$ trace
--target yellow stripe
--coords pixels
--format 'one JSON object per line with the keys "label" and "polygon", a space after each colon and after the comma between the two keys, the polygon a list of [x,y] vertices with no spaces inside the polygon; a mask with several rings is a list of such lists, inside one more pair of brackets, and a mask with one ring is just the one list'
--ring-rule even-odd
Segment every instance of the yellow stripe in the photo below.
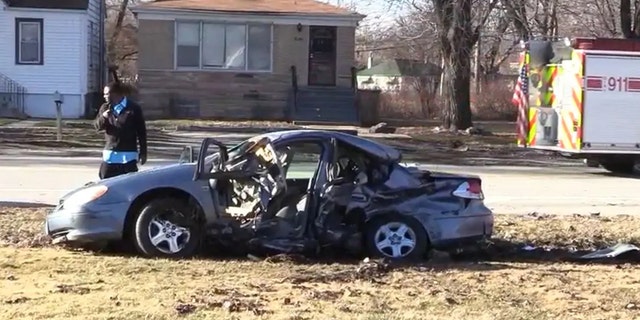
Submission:
{"label": "yellow stripe", "polygon": [[529,118],[529,130],[527,138],[527,142],[530,146],[533,143],[536,135],[537,126],[537,122],[535,118],[537,111],[536,109],[529,109],[528,120]]}
{"label": "yellow stripe", "polygon": [[[578,128],[577,132],[575,132],[575,145],[577,150],[581,149],[582,140],[580,136],[581,129],[582,125],[582,115],[580,111],[583,99],[582,95],[583,91],[582,85],[583,71],[583,62],[584,55],[578,53],[574,50],[574,59],[572,59],[575,65],[577,71],[571,78],[573,79],[572,84],[572,89],[577,96],[574,102],[572,98],[573,112],[573,118],[576,120]],[[571,125],[573,131],[573,122]]]}

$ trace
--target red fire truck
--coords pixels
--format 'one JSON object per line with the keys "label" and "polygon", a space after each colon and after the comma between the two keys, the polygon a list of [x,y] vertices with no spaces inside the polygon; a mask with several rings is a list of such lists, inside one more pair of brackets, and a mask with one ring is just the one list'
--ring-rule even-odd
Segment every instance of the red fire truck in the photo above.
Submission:
{"label": "red fire truck", "polygon": [[517,144],[522,147],[554,151],[566,157],[584,159],[588,166],[601,166],[607,170],[618,173],[640,172],[640,41],[624,39],[600,38],[576,38],[559,41],[535,40],[523,42],[520,57],[520,74],[514,94],[514,101],[519,107]]}

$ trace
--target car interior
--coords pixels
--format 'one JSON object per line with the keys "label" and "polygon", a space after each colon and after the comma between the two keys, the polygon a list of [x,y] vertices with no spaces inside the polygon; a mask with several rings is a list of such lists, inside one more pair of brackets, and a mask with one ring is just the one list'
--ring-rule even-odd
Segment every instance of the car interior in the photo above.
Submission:
{"label": "car interior", "polygon": [[[351,200],[353,191],[359,183],[367,183],[366,175],[361,169],[365,160],[358,153],[339,146],[335,162],[328,167],[326,184],[320,188],[318,197],[313,197],[313,180],[311,176],[300,179],[287,177],[287,192],[273,198],[269,209],[263,217],[256,235],[271,238],[282,238],[304,240],[310,234],[319,241],[323,243],[340,241],[344,232],[336,233],[336,231],[349,222],[346,216],[346,209]],[[288,157],[283,163],[287,171],[297,164],[300,158],[312,158],[308,168],[314,170],[308,174],[312,175],[318,167],[322,150],[318,150],[310,157],[305,151],[309,149],[309,145],[291,145],[284,148],[287,152]]]}
{"label": "car interior", "polygon": [[[333,160],[326,168],[320,167],[324,146],[320,143],[305,141],[298,141],[285,145],[279,145],[274,149],[272,144],[267,141],[254,141],[251,146],[243,148],[243,152],[230,152],[229,160],[224,164],[224,171],[239,171],[252,173],[241,178],[227,179],[212,179],[209,184],[217,195],[218,205],[228,222],[235,221],[239,223],[239,228],[250,233],[253,240],[263,241],[262,245],[281,250],[285,247],[306,247],[310,245],[339,244],[360,230],[363,217],[356,212],[347,212],[348,206],[357,196],[354,192],[358,186],[374,183],[383,175],[371,169],[376,167],[373,161],[357,150],[345,145],[338,144]],[[326,181],[316,192],[315,185],[319,174],[327,175],[319,181]],[[360,202],[366,202],[366,198],[361,198]]]}

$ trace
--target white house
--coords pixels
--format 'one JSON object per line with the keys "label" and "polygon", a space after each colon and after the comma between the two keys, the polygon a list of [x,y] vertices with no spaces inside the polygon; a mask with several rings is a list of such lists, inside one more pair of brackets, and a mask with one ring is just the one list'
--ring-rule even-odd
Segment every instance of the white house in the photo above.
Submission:
{"label": "white house", "polygon": [[395,92],[416,89],[417,80],[433,89],[440,79],[440,67],[434,64],[416,60],[404,59],[391,59],[383,61],[373,66],[372,57],[369,57],[366,69],[362,70],[357,73],[357,80],[359,89],[370,89],[379,90],[387,92]]}
{"label": "white house", "polygon": [[56,116],[54,98],[56,90],[62,97],[62,112],[64,118],[76,118],[83,117],[86,109],[100,97],[104,80],[104,14],[105,6],[103,0],[0,0],[0,108],[13,108],[33,118],[52,118]]}

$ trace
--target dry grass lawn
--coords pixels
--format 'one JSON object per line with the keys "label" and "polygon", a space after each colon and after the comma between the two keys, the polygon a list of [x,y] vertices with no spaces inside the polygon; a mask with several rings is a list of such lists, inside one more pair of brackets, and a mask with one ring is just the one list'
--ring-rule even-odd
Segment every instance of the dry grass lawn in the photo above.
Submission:
{"label": "dry grass lawn", "polygon": [[2,118],[0,118],[0,126],[6,125],[11,123],[17,121],[16,119]]}
{"label": "dry grass lawn", "polygon": [[[515,146],[515,124],[506,122],[493,122],[479,125],[483,133],[470,135],[464,133],[432,132],[434,126],[420,127],[396,127],[396,133],[407,135],[411,138],[401,138],[381,135],[374,139],[394,147],[403,152],[403,160],[410,162],[421,162],[439,164],[478,165],[537,165],[541,162],[553,165],[576,163],[578,161],[565,159],[554,153],[525,149]],[[104,143],[102,135],[96,132],[90,120],[64,120],[63,141],[56,141],[55,121],[43,120],[37,122],[36,126],[28,128],[0,128],[0,150],[18,150],[27,147],[31,150],[43,151],[52,149],[71,148],[75,154],[86,156],[86,149],[101,149]],[[147,122],[150,157],[155,158],[161,157],[168,158],[176,158],[179,152],[174,147],[182,147],[185,143],[197,144],[201,141],[188,141],[174,135],[174,131],[205,130],[215,129],[214,136],[218,134],[224,137],[224,133],[233,133],[244,137],[237,141],[229,141],[222,137],[223,142],[234,144],[251,135],[261,133],[266,130],[295,128],[295,125],[283,122],[255,121],[230,121],[155,120]]]}
{"label": "dry grass lawn", "polygon": [[[489,247],[489,259],[483,262],[456,262],[439,255],[431,262],[414,266],[388,266],[381,263],[313,263],[298,259],[270,259],[261,261],[202,258],[185,261],[154,260],[60,249],[50,246],[48,240],[40,235],[46,208],[0,208],[0,319],[355,319],[632,319],[640,317],[640,270],[634,262],[596,263],[568,262],[571,250],[586,250],[623,241],[637,242],[640,237],[640,219],[628,217],[581,217],[497,216],[497,238],[502,239]],[[525,243],[556,250],[524,253],[520,248]]]}

